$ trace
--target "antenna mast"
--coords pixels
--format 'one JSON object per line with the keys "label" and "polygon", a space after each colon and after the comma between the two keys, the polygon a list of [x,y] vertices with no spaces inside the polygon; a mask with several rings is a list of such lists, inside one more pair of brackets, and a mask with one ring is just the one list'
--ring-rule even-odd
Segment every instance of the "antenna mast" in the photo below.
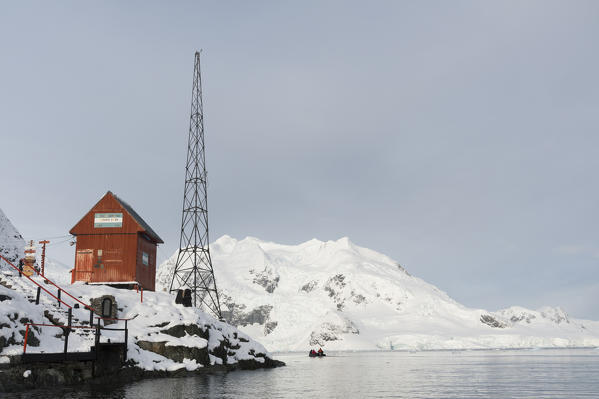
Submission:
{"label": "antenna mast", "polygon": [[215,281],[209,246],[207,199],[207,187],[205,157],[204,130],[202,92],[200,61],[200,52],[196,52],[192,93],[191,110],[188,144],[180,243],[176,264],[170,287],[169,292],[190,289],[192,297],[193,306],[207,309],[218,318],[222,318],[218,293]]}

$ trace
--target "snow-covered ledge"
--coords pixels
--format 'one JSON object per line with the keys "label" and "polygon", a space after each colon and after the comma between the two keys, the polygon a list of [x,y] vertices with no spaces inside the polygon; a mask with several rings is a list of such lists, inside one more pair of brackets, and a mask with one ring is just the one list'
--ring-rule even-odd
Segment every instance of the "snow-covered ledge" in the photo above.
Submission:
{"label": "snow-covered ledge", "polygon": [[[285,364],[273,359],[271,355],[262,345],[234,327],[217,319],[197,308],[188,308],[175,304],[173,296],[163,292],[145,292],[142,304],[137,292],[105,286],[93,286],[77,283],[69,287],[70,292],[87,304],[91,298],[111,296],[117,299],[119,318],[135,318],[128,322],[129,337],[127,348],[127,362],[111,378],[126,381],[147,377],[165,376],[184,373],[200,373],[225,370],[267,368],[280,366]],[[51,313],[54,320],[60,320],[60,310],[47,303],[36,305],[28,301],[24,294],[26,282],[22,279],[12,278],[4,273],[4,280],[10,279],[15,285],[10,289],[0,285],[0,294],[3,298],[0,319],[0,363],[13,363],[0,372],[0,391],[10,391],[57,384],[75,384],[92,377],[83,364],[44,365],[19,364],[19,355],[23,352],[24,322],[50,323],[44,311]],[[61,352],[64,344],[63,337],[57,334],[57,328],[43,327],[30,330],[29,342],[38,346],[28,346],[27,353]],[[69,351],[88,352],[94,344],[93,336],[77,332],[69,335]],[[101,342],[123,342],[123,331],[102,331]],[[77,308],[73,314],[73,325],[87,323],[89,312]],[[125,324],[120,320],[109,328],[121,328]],[[102,370],[95,369],[95,376],[102,375]]]}

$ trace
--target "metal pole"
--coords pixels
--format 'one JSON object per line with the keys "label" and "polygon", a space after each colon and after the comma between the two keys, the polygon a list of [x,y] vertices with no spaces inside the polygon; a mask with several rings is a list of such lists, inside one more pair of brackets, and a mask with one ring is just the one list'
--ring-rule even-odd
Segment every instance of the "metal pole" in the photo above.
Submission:
{"label": "metal pole", "polygon": [[41,287],[38,286],[37,290],[36,299],[36,305],[39,305],[39,301],[40,297]]}
{"label": "metal pole", "polygon": [[26,353],[27,341],[30,325],[28,324],[26,324],[26,330],[25,334],[24,343],[23,353]]}
{"label": "metal pole", "polygon": [[125,344],[124,361],[128,360],[127,359],[128,341],[128,324],[127,326],[128,321],[126,319],[125,321]]}
{"label": "metal pole", "polygon": [[57,296],[58,300],[58,307],[61,307],[61,291],[62,291],[59,287]]}
{"label": "metal pole", "polygon": [[72,308],[68,308],[68,322],[66,327],[64,331],[65,335],[64,352],[65,360],[66,360],[68,349],[68,341],[71,329],[72,319]]}
{"label": "metal pole", "polygon": [[64,334],[65,334],[64,349],[65,361],[66,359],[66,357],[68,345],[69,331],[71,330],[67,327],[65,327]]}
{"label": "metal pole", "polygon": [[97,323],[96,328],[96,335],[95,339],[96,353],[97,355],[98,346],[100,339],[100,327],[99,323]]}

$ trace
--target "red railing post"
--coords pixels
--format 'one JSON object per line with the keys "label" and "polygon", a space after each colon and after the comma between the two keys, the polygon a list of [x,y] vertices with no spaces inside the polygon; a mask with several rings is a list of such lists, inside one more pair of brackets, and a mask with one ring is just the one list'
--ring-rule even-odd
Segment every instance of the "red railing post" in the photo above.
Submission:
{"label": "red railing post", "polygon": [[141,293],[141,303],[143,303],[143,287],[144,286],[140,287]]}
{"label": "red railing post", "polygon": [[45,274],[45,256],[46,244],[50,243],[51,242],[47,240],[43,240],[43,241],[38,242],[43,245],[42,249],[41,264],[41,274],[44,278]]}
{"label": "red railing post", "polygon": [[26,325],[26,330],[24,340],[24,344],[23,353],[26,353],[27,342],[28,334],[30,326],[30,325],[28,322]]}

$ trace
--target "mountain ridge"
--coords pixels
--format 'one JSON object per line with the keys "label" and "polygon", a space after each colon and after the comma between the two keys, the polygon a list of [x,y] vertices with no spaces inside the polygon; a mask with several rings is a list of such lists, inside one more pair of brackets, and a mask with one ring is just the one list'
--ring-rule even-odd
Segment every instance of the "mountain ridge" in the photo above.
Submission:
{"label": "mountain ridge", "polygon": [[[494,312],[466,307],[435,286],[409,273],[400,263],[381,253],[356,245],[347,236],[335,241],[310,240],[296,245],[283,245],[250,237],[240,240],[225,235],[213,242],[210,247],[224,316],[229,321],[262,343],[271,351],[304,350],[314,345],[341,350],[384,349],[458,349],[599,346],[599,322],[572,319],[562,309],[549,307],[533,310],[516,306]],[[167,288],[176,257],[176,253],[159,267],[156,287]]]}

